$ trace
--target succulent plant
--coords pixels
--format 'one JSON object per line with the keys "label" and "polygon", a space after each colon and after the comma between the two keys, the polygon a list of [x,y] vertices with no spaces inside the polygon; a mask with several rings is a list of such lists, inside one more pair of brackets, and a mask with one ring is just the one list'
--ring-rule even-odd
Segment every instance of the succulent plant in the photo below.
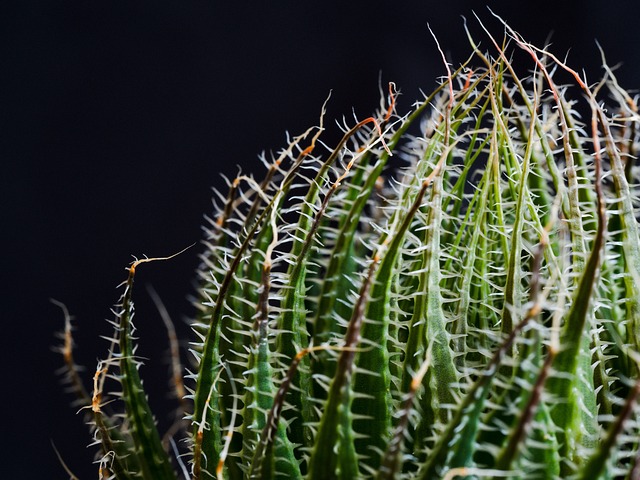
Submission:
{"label": "succulent plant", "polygon": [[[117,309],[109,352],[95,374],[92,393],[85,393],[72,357],[70,327],[63,350],[71,382],[85,405],[100,451],[101,476],[121,479],[230,478],[526,478],[640,478],[638,404],[640,389],[640,237],[636,156],[639,120],[636,99],[623,90],[604,61],[604,77],[593,85],[551,52],[532,46],[506,25],[504,42],[487,35],[490,53],[480,49],[469,34],[473,54],[457,71],[448,70],[433,93],[418,101],[407,114],[397,113],[395,85],[383,90],[380,108],[372,117],[343,124],[343,137],[334,148],[323,143],[324,107],[318,125],[291,140],[274,158],[264,158],[266,173],[261,180],[244,174],[228,182],[229,193],[218,195],[215,215],[206,223],[192,352],[196,362],[185,378],[185,417],[169,434],[185,440],[170,450],[157,429],[142,384],[134,345],[132,292],[135,272],[149,258],[132,263]],[[530,71],[524,75],[514,67],[514,54],[528,58]]]}

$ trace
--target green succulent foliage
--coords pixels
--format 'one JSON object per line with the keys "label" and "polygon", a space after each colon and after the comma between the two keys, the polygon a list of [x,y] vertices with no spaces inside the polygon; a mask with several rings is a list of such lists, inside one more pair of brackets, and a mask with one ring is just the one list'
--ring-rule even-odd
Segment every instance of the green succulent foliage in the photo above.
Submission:
{"label": "green succulent foliage", "polygon": [[[134,262],[117,310],[111,350],[95,377],[93,399],[85,394],[97,443],[102,446],[101,474],[120,479],[230,478],[389,479],[487,478],[594,479],[640,478],[639,441],[640,254],[637,150],[639,120],[636,101],[619,86],[610,68],[595,86],[550,53],[530,45],[505,25],[507,35],[501,44],[487,34],[491,53],[480,50],[469,37],[474,53],[467,63],[443,77],[438,87],[405,114],[397,114],[395,86],[384,92],[378,113],[344,128],[344,138],[333,148],[321,144],[324,110],[319,125],[294,138],[276,157],[265,161],[267,171],[262,181],[243,174],[229,183],[229,193],[218,197],[215,215],[207,222],[192,350],[196,362],[187,377],[186,450],[173,461],[156,428],[140,379],[132,332]],[[121,385],[122,413],[105,412],[104,372]],[[512,58],[519,55],[531,62],[525,77],[513,68]],[[392,154],[404,164],[394,170],[386,164]],[[70,357],[70,378],[78,385]]]}

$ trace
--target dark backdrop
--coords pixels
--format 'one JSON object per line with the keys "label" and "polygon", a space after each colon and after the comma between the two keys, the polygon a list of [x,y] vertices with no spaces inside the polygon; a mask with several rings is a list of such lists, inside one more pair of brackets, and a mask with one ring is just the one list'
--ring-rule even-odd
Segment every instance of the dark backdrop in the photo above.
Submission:
{"label": "dark backdrop", "polygon": [[[403,93],[398,107],[405,112],[422,89],[428,92],[445,69],[426,26],[428,21],[455,65],[470,54],[459,15],[466,15],[475,32],[479,31],[471,13],[474,8],[498,37],[502,30],[480,1],[324,1],[124,1],[24,0],[0,5],[0,124],[2,276],[2,437],[0,478],[66,478],[50,446],[53,440],[68,464],[83,479],[96,477],[88,435],[53,373],[62,362],[51,350],[55,331],[62,328],[62,312],[48,301],[50,297],[66,303],[76,320],[77,355],[90,377],[107,344],[97,336],[110,334],[106,323],[132,255],[166,256],[200,240],[202,217],[210,211],[210,186],[222,186],[220,174],[235,175],[239,163],[245,171],[261,173],[256,161],[258,152],[274,150],[285,144],[285,130],[295,134],[316,123],[321,104],[333,88],[328,117],[351,116],[351,108],[362,119],[378,106],[378,80],[395,81]],[[563,56],[570,48],[569,63],[585,67],[593,80],[600,74],[595,38],[604,46],[611,64],[625,61],[618,74],[623,87],[640,87],[640,55],[638,27],[640,4],[634,2],[513,0],[488,2],[528,39],[541,44],[552,30],[554,51]],[[150,283],[156,288],[183,333],[187,331],[181,321],[193,312],[188,302],[199,246],[170,261],[142,266],[138,276],[137,303],[142,355],[150,358],[142,372],[162,419],[171,407],[161,393],[166,385],[165,332],[142,286]]]}

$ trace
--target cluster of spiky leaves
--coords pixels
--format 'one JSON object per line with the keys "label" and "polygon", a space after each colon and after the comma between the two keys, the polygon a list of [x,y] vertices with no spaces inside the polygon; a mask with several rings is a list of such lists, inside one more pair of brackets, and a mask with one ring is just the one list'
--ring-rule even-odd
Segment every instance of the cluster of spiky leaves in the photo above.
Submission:
{"label": "cluster of spiky leaves", "polygon": [[[187,452],[172,461],[190,478],[484,478],[640,478],[639,444],[640,248],[635,158],[639,119],[635,100],[619,87],[611,70],[605,67],[605,78],[593,86],[551,53],[531,46],[506,26],[507,40],[502,46],[489,37],[492,55],[474,45],[473,61],[446,75],[438,88],[403,117],[396,113],[396,92],[391,85],[378,114],[345,128],[343,139],[332,149],[321,143],[322,124],[293,139],[268,165],[263,181],[242,175],[233,180],[206,228],[198,319],[193,322],[195,367],[188,375]],[[116,315],[113,349],[96,374],[93,397],[86,395],[97,442],[103,446],[102,471],[119,479],[173,479],[177,476],[153,420],[139,377],[132,337],[132,287],[137,262],[133,264]],[[107,369],[121,385],[122,415],[104,414],[103,379]],[[517,73],[507,52],[525,54],[533,73],[525,77]],[[393,153],[405,160],[405,166],[388,176],[387,160]],[[583,99],[583,121],[571,96]],[[557,77],[572,79],[569,86],[557,85]],[[614,105],[603,108],[601,98]]]}

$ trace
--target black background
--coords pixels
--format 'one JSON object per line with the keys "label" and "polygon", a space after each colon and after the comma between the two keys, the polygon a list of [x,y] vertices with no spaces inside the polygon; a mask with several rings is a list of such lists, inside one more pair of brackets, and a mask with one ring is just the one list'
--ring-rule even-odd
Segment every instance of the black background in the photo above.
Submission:
{"label": "black background", "polygon": [[[210,211],[211,186],[224,187],[219,174],[234,176],[239,169],[260,174],[256,154],[284,146],[286,130],[295,135],[316,124],[321,104],[332,89],[328,118],[365,118],[379,105],[378,80],[395,81],[402,92],[398,109],[405,113],[422,89],[429,92],[445,69],[426,26],[428,21],[455,66],[470,54],[460,15],[465,15],[477,38],[489,47],[472,14],[473,8],[498,38],[503,31],[481,2],[385,1],[324,2],[280,1],[49,1],[24,0],[0,5],[0,128],[2,275],[2,437],[0,478],[67,478],[52,450],[51,440],[80,479],[96,478],[87,432],[62,391],[54,372],[62,362],[51,350],[55,332],[62,328],[63,315],[48,299],[63,301],[75,317],[78,362],[87,365],[87,380],[106,351],[107,319],[132,255],[166,256],[200,240],[202,217]],[[621,85],[631,89],[640,86],[640,3],[611,1],[519,1],[487,2],[527,39],[541,45],[552,30],[553,51],[562,56],[569,51],[569,64],[585,68],[591,81],[600,76],[600,58],[594,39],[603,44],[610,64],[625,62],[618,74]],[[172,406],[164,399],[167,375],[165,331],[143,287],[152,283],[185,336],[188,330],[181,322],[193,312],[188,302],[199,245],[172,260],[141,266],[137,279],[137,324],[141,338],[140,355],[150,358],[142,372],[161,420]],[[331,121],[327,139],[335,138],[337,129]]]}

